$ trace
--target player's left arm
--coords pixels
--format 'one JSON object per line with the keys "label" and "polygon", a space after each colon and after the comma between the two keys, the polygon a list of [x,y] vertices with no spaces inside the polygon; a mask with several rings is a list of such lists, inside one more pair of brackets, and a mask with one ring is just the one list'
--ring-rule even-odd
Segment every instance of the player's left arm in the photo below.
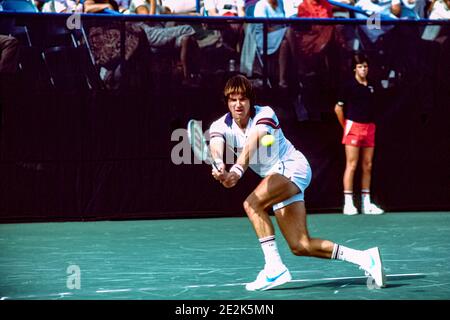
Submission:
{"label": "player's left arm", "polygon": [[228,188],[234,187],[247,169],[249,165],[250,161],[254,155],[259,145],[259,140],[269,132],[262,126],[257,126],[249,135],[241,153],[232,167],[226,179],[224,180],[223,185]]}

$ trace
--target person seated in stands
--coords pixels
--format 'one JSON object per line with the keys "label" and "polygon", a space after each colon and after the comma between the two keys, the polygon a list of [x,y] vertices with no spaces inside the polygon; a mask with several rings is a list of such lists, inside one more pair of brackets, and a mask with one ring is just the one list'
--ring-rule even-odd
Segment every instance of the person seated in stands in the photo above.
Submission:
{"label": "person seated in stands", "polygon": [[426,9],[428,8],[430,1],[428,0],[416,0],[416,4],[414,10],[417,14],[418,18],[422,19],[426,19],[427,17]]}
{"label": "person seated in stands", "polygon": [[[245,0],[204,0],[204,9],[205,15],[210,16],[234,16],[245,17]],[[225,23],[221,24],[219,28],[225,45],[232,51],[235,56],[231,58],[236,59],[241,49],[241,44],[243,37],[243,24],[237,23]]]}
{"label": "person seated in stands", "polygon": [[119,13],[120,9],[118,3],[114,0],[85,0],[84,5],[84,12],[87,13]]}
{"label": "person seated in stands", "polygon": [[433,0],[429,8],[429,19],[436,19],[434,20],[443,19],[450,19],[450,0]]}
{"label": "person seated in stands", "polygon": [[[401,18],[401,0],[360,0],[356,2],[355,6],[371,14],[376,19],[368,20],[368,24],[358,26],[366,35],[369,40],[372,44],[376,44],[380,38],[382,38],[394,28],[394,25],[390,24],[382,25],[377,25],[377,17],[381,20],[389,20]],[[367,19],[367,15],[361,13],[355,12],[355,18],[360,19]]]}
{"label": "person seated in stands", "polygon": [[[167,24],[157,22],[155,23],[141,23],[140,25],[146,34],[148,42],[154,52],[158,52],[159,49],[166,48],[174,48],[180,51],[180,61],[182,66],[183,78],[183,84],[190,85],[199,80],[199,74],[193,70],[195,69],[195,61],[197,61],[198,47],[196,40],[194,38],[195,31],[193,27],[189,25],[182,25],[168,26]],[[152,15],[158,13],[156,0],[131,0],[129,8],[129,14],[141,14]]]}
{"label": "person seated in stands", "polygon": [[333,12],[332,5],[326,0],[304,0],[298,7],[298,17],[309,18],[333,18]]}
{"label": "person seated in stands", "polygon": [[204,8],[208,16],[241,16],[241,17],[245,16],[245,0],[204,0]]}
{"label": "person seated in stands", "polygon": [[135,14],[140,14],[153,15],[157,13],[157,1],[155,0],[131,0],[129,5],[128,12],[126,13]]}
{"label": "person seated in stands", "polygon": [[[383,16],[393,18],[399,18],[401,15],[401,0],[360,0],[355,3],[355,6],[360,8],[368,12],[378,13]],[[356,14],[356,18],[365,18],[367,17],[361,14]]]}
{"label": "person seated in stands", "polygon": [[126,13],[128,10],[130,3],[131,0],[115,0],[117,3],[119,7],[119,12],[122,13]]}
{"label": "person seated in stands", "polygon": [[[271,55],[278,52],[278,59],[279,73],[278,86],[281,88],[288,88],[287,74],[288,62],[290,52],[289,43],[286,38],[286,31],[287,29],[284,25],[276,24],[268,27],[267,45],[268,49],[267,55]],[[282,0],[261,0],[256,3],[254,10],[254,17],[275,18],[286,18]],[[262,25],[258,24],[255,31],[256,43],[259,52],[262,54],[263,46],[263,29]]]}
{"label": "person seated in stands", "polygon": [[[37,9],[40,13],[41,12],[44,5],[47,1],[45,0],[35,0],[31,1]],[[0,10],[1,8],[1,2],[0,4]]]}
{"label": "person seated in stands", "polygon": [[297,17],[298,7],[303,1],[304,0],[283,0],[283,3],[285,12],[285,16],[289,18],[290,17]]}
{"label": "person seated in stands", "polygon": [[[301,84],[304,78],[317,72],[318,64],[324,59],[320,59],[320,55],[331,39],[334,31],[334,26],[330,25],[310,24],[306,29],[302,26],[293,26],[288,29],[286,37],[288,40],[295,68]],[[326,0],[304,0],[298,7],[298,18],[333,18],[333,9],[331,4]]]}
{"label": "person seated in stands", "polygon": [[[338,6],[333,6],[333,17],[336,18],[352,18],[353,16],[353,11],[349,10],[346,8]],[[344,5],[348,5],[353,6],[355,5],[355,0],[333,0],[336,2],[340,3]]]}
{"label": "person seated in stands", "polygon": [[405,19],[419,19],[420,17],[416,10],[417,0],[402,0],[401,3],[400,18]]}
{"label": "person seated in stands", "polygon": [[181,15],[200,15],[197,11],[197,0],[158,0],[158,6],[162,8],[163,9],[161,13]]}
{"label": "person seated in stands", "polygon": [[78,0],[49,0],[51,1],[46,1],[43,5],[41,11],[45,13],[71,13],[76,12],[80,13],[83,12],[83,4]]}

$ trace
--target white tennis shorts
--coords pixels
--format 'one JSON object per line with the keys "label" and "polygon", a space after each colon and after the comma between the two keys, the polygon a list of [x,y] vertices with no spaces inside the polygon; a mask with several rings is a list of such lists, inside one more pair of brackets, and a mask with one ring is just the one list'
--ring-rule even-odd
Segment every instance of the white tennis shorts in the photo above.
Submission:
{"label": "white tennis shorts", "polygon": [[281,202],[276,204],[272,207],[274,211],[282,208],[294,202],[300,201],[304,201],[304,193],[306,189],[309,185],[311,181],[312,173],[310,166],[305,156],[299,151],[295,151],[291,157],[285,160],[281,161],[281,160],[270,170],[269,174],[274,173],[278,173],[286,177],[294,183],[301,191],[301,192]]}

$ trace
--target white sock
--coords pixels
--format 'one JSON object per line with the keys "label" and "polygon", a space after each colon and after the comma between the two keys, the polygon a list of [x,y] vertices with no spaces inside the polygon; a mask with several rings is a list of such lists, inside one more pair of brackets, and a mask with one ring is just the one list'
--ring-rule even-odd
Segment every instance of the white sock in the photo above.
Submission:
{"label": "white sock", "polygon": [[370,259],[369,255],[364,252],[364,251],[352,249],[341,245],[335,244],[334,243],[333,251],[331,259],[335,259],[350,262],[357,265],[364,267],[364,266],[368,266],[370,263]]}
{"label": "white sock", "polygon": [[370,195],[370,190],[368,189],[362,189],[361,192],[362,193],[361,195],[362,205],[365,206],[369,206],[371,202]]}
{"label": "white sock", "polygon": [[351,205],[349,206],[354,206],[353,201],[353,192],[351,191],[344,191],[344,205],[346,206]]}
{"label": "white sock", "polygon": [[283,264],[277,248],[277,246],[274,235],[262,238],[259,239],[264,255],[266,267],[271,268],[277,268]]}

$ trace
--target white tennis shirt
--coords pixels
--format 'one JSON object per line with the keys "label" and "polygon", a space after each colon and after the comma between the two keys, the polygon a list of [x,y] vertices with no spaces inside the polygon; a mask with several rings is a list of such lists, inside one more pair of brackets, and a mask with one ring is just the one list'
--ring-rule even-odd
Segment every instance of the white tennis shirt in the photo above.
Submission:
{"label": "white tennis shirt", "polygon": [[[255,112],[254,116],[250,118],[245,130],[242,130],[234,121],[230,113],[225,114],[219,119],[213,122],[209,131],[211,142],[217,139],[224,141],[227,147],[235,152],[239,156],[250,134],[256,130],[264,130],[275,137],[275,142],[269,147],[264,147],[260,145],[257,151],[250,160],[249,167],[257,174],[262,177],[266,177],[271,170],[280,160],[283,161],[293,155],[296,150],[292,144],[284,135],[280,127],[278,118],[272,108],[267,106],[255,106]],[[233,159],[230,161],[230,153],[225,151],[224,162],[228,164],[234,163]]]}

